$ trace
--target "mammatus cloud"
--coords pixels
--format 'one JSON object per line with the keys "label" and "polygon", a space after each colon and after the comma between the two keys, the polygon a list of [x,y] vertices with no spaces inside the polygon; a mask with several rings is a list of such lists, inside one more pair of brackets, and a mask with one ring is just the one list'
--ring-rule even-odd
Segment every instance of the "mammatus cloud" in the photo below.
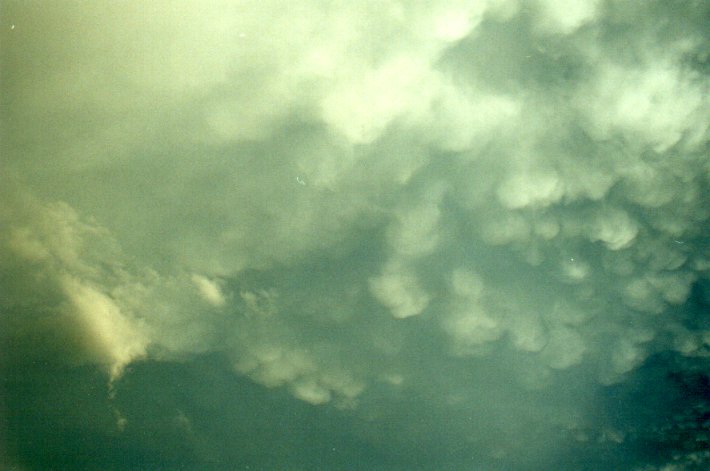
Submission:
{"label": "mammatus cloud", "polygon": [[[639,447],[654,424],[650,418],[631,425],[603,419],[606,395],[643,382],[659,358],[688,376],[707,357],[710,340],[707,320],[709,199],[707,38],[704,5],[579,0],[567,3],[529,1],[354,2],[214,2],[90,4],[68,2],[46,5],[9,2],[2,7],[2,207],[0,211],[0,327],[8,372],[37,361],[58,368],[99,367],[120,403],[120,383],[130,384],[132,365],[194,361],[202,355],[215,355],[230,363],[234,375],[372,425],[357,432],[358,438],[376,447],[384,424],[403,424],[392,436],[391,456],[405,456],[412,443],[446,441],[446,457],[470,446],[481,464],[527,469],[540,461],[570,468],[576,449]],[[677,467],[708,461],[698,445],[676,446]],[[174,422],[204,450],[190,416],[181,408]],[[662,469],[662,462],[637,451],[627,468]],[[121,431],[137,419],[112,408]],[[431,411],[426,425],[414,425],[420,411]],[[462,462],[442,460],[438,466],[460,468]]]}

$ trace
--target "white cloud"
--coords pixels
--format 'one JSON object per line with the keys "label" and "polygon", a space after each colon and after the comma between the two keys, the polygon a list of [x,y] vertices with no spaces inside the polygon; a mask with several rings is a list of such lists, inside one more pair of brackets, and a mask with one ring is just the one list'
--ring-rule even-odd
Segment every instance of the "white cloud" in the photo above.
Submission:
{"label": "white cloud", "polygon": [[217,307],[223,306],[226,301],[225,297],[218,283],[200,275],[194,274],[191,278],[198,290],[200,295],[210,304]]}
{"label": "white cloud", "polygon": [[669,64],[661,58],[639,68],[630,68],[612,64],[601,67],[599,76],[591,83],[589,92],[580,94],[581,103],[593,123],[593,131],[603,138],[610,138],[615,132],[625,136],[632,142],[651,146],[656,152],[663,152],[679,142],[684,135],[695,136],[707,129],[707,120],[701,117],[705,102],[696,77],[691,73],[685,72],[675,64]]}
{"label": "white cloud", "polygon": [[553,0],[536,0],[540,7],[541,16],[539,17],[540,24],[543,29],[553,33],[570,34],[574,32],[579,28],[592,21],[596,18],[600,4],[600,0],[572,0],[565,2],[564,7],[562,7]]}
{"label": "white cloud", "polygon": [[517,209],[530,206],[545,207],[557,202],[561,199],[564,193],[559,178],[553,173],[535,175],[528,172],[524,172],[510,177],[498,188],[498,197],[505,207],[509,209]]}
{"label": "white cloud", "polygon": [[625,211],[618,209],[605,209],[597,215],[590,229],[590,239],[593,241],[601,241],[611,250],[618,250],[626,248],[632,244],[638,233],[638,228],[636,223]]}
{"label": "white cloud", "polygon": [[75,279],[64,276],[62,280],[62,285],[73,308],[70,315],[82,330],[83,339],[96,354],[100,362],[105,364],[109,368],[111,379],[116,379],[121,373],[124,367],[132,361],[145,356],[148,340],[140,323],[133,319],[128,318],[110,298],[91,287],[86,285]]}
{"label": "white cloud", "polygon": [[406,57],[399,58],[395,57],[380,66],[363,77],[357,77],[358,81],[351,83],[346,82],[325,98],[323,104],[323,115],[326,122],[345,135],[349,141],[358,144],[369,143],[376,139],[397,116],[405,112],[410,112],[420,106],[426,106],[428,82],[432,80],[428,75],[428,64],[422,63],[414,58]]}
{"label": "white cloud", "polygon": [[420,206],[402,211],[389,231],[389,243],[397,254],[403,257],[417,257],[429,254],[434,251],[440,241],[439,228],[440,211],[435,202],[426,202]]}
{"label": "white cloud", "polygon": [[293,387],[293,393],[297,398],[316,405],[325,403],[329,401],[331,397],[330,392],[325,388],[313,381],[302,381],[296,383]]}
{"label": "white cloud", "polygon": [[476,273],[470,270],[463,268],[458,268],[453,271],[451,278],[451,283],[453,291],[456,295],[468,299],[475,300],[480,299],[484,291],[484,283],[480,276]]}
{"label": "white cloud", "polygon": [[449,315],[444,324],[444,329],[452,338],[454,351],[459,354],[475,353],[479,351],[477,348],[487,343],[497,340],[503,334],[498,322],[481,307],[473,304],[456,306],[455,311]]}
{"label": "white cloud", "polygon": [[510,327],[510,332],[512,336],[512,342],[515,348],[527,352],[539,352],[544,348],[547,342],[547,336],[541,322],[534,313],[530,313],[515,320]]}
{"label": "white cloud", "polygon": [[566,369],[578,364],[582,361],[586,350],[584,339],[579,333],[572,329],[565,327],[559,327],[550,331],[550,337],[548,343],[540,354],[548,366],[555,369]]}
{"label": "white cloud", "polygon": [[388,266],[381,275],[374,277],[369,280],[370,289],[374,297],[381,303],[390,310],[393,317],[400,319],[418,315],[422,313],[429,303],[430,297],[421,286],[416,276],[404,267]]}

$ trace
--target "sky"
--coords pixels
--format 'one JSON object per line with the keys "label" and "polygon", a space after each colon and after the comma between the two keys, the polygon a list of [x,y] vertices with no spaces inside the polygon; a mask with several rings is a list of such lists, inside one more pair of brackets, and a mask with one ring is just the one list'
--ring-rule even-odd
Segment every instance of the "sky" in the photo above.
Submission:
{"label": "sky", "polygon": [[675,471],[705,469],[710,463],[710,145],[710,29],[710,3],[701,1],[537,0],[297,1],[5,1],[0,4],[0,464],[9,470],[596,470]]}

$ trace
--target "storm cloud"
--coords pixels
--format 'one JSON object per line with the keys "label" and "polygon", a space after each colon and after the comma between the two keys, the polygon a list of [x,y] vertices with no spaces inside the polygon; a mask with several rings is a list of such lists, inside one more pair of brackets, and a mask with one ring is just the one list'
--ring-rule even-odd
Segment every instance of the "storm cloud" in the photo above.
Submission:
{"label": "storm cloud", "polygon": [[708,464],[710,255],[708,6],[705,2],[533,1],[226,1],[202,2],[3,2],[1,8],[0,339],[1,344],[0,463],[11,469],[609,469],[664,470],[700,469]]}

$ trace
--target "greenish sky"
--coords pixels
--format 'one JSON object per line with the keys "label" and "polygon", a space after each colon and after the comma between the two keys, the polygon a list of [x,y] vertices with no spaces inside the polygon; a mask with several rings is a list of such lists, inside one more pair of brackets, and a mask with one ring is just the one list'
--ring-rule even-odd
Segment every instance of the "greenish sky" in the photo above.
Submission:
{"label": "greenish sky", "polygon": [[692,470],[710,465],[708,444],[710,325],[710,192],[708,61],[710,4],[701,1],[533,0],[324,1],[7,1],[0,10],[0,468],[30,470]]}

